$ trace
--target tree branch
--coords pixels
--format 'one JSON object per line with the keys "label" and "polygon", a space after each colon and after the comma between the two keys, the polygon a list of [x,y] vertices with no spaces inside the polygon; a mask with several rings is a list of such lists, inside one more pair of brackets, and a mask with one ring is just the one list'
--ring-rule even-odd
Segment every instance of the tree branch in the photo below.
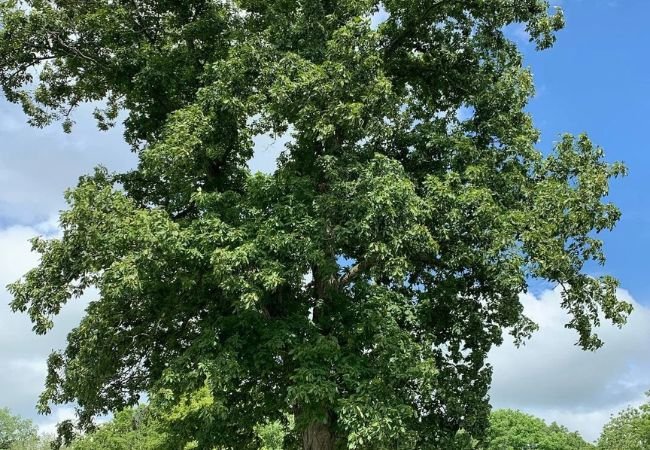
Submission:
{"label": "tree branch", "polygon": [[340,288],[344,287],[352,282],[362,274],[366,270],[370,267],[370,263],[366,260],[364,260],[351,267],[338,281],[338,287]]}

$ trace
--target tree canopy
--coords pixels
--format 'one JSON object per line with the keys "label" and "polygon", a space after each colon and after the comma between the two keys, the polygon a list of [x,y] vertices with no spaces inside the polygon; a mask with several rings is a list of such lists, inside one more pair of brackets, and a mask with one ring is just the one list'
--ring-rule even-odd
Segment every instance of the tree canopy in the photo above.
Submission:
{"label": "tree canopy", "polygon": [[[31,123],[39,127],[61,119],[66,130],[71,130],[76,105],[95,101],[98,126],[108,128],[124,112],[125,137],[139,157],[138,167],[125,174],[98,169],[65,194],[70,207],[60,215],[62,238],[33,240],[41,264],[10,287],[13,310],[29,313],[37,333],[46,333],[64,304],[95,286],[98,293],[63,350],[52,353],[40,410],[46,413],[52,404],[76,402],[81,427],[90,427],[94,416],[134,405],[146,391],[156,407],[176,412],[170,433],[190,438],[201,448],[255,448],[259,425],[296,421],[284,444],[308,449],[359,448],[462,448],[487,437],[491,371],[485,356],[509,331],[517,342],[534,332],[535,324],[525,317],[519,295],[533,278],[548,280],[564,287],[562,302],[581,347],[592,350],[603,344],[593,331],[602,316],[620,326],[631,306],[616,299],[614,278],[585,275],[585,261],[605,262],[598,232],[614,227],[620,211],[605,200],[611,178],[625,173],[623,165],[606,163],[603,152],[585,136],[562,136],[552,152],[535,148],[540,136],[525,108],[534,91],[532,76],[504,29],[522,23],[540,50],[551,46],[564,18],[543,0],[187,0],[9,0],[0,3],[0,83],[8,100],[21,104]],[[273,175],[252,174],[246,165],[253,155],[253,137],[265,133],[291,135]],[[380,9],[387,19],[378,25],[371,20]]]}
{"label": "tree canopy", "polygon": [[[490,418],[489,441],[488,450],[521,450],[525,449],[548,450],[584,450],[595,449],[594,445],[586,443],[579,434],[574,432],[569,432],[566,428],[555,423],[548,425],[541,419],[519,411],[505,410],[499,410],[492,413]],[[627,450],[627,447],[619,447],[620,450]]]}
{"label": "tree canopy", "polygon": [[69,450],[125,450],[129,449],[146,450],[157,450],[163,448],[166,436],[163,429],[163,423],[155,421],[147,407],[139,407],[126,409],[120,412],[108,423],[100,426],[93,432],[81,438],[77,439],[70,445]]}
{"label": "tree canopy", "polygon": [[0,408],[0,450],[49,450],[51,441],[48,436],[39,436],[37,428],[31,420],[26,419],[14,414],[7,408]]}
{"label": "tree canopy", "polygon": [[32,422],[28,420],[12,414],[7,408],[0,408],[0,449],[18,449],[21,444],[37,439],[37,432],[36,428]]}
{"label": "tree canopy", "polygon": [[638,408],[628,408],[622,411],[611,419],[605,426],[599,439],[597,448],[600,450],[614,450],[618,449],[633,450],[646,450],[650,449],[650,403],[646,403]]}

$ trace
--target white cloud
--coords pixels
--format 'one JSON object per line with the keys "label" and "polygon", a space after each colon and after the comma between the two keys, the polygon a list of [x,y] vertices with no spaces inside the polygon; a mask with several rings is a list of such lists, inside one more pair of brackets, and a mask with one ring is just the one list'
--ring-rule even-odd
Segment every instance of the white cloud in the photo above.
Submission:
{"label": "white cloud", "polygon": [[518,349],[509,341],[490,353],[490,361],[494,367],[494,377],[491,393],[493,404],[496,408],[507,408],[520,409],[579,431],[590,441],[597,438],[604,423],[608,421],[610,415],[630,404],[638,404],[644,400],[644,392],[650,388],[650,355],[647,350],[650,343],[650,309],[636,302],[627,291],[619,290],[618,296],[634,305],[635,309],[626,326],[621,329],[604,322],[597,332],[606,345],[596,352],[585,352],[575,345],[577,336],[575,332],[564,327],[569,318],[560,305],[560,292],[556,290],[547,290],[538,297],[524,293],[521,297],[527,315],[540,325],[540,329],[524,347]]}
{"label": "white cloud", "polygon": [[58,123],[41,130],[30,127],[25,121],[24,115],[20,107],[0,100],[0,223],[32,223],[42,220],[65,206],[63,195],[64,190],[75,185],[80,176],[89,173],[98,165],[104,165],[111,170],[124,171],[134,166],[136,162],[135,156],[124,142],[121,127],[117,127],[107,132],[100,132],[91,117],[92,105],[83,106],[76,114],[78,121],[71,134],[65,134]]}
{"label": "white cloud", "polygon": [[32,237],[44,234],[50,236],[56,234],[54,218],[33,226],[11,226],[0,230],[0,407],[8,407],[15,413],[33,420],[40,426],[42,431],[49,431],[60,418],[61,411],[69,411],[71,408],[55,408],[51,417],[37,417],[35,407],[38,397],[44,386],[47,357],[52,350],[65,347],[65,336],[79,321],[87,304],[86,300],[77,300],[67,305],[56,319],[54,331],[45,336],[38,336],[32,332],[32,325],[26,315],[12,313],[8,305],[11,297],[4,287],[9,283],[15,281],[27,271],[38,263],[37,255],[31,252],[31,244],[27,241]]}
{"label": "white cloud", "polygon": [[56,435],[57,425],[59,423],[66,420],[74,420],[75,416],[74,408],[70,407],[62,407],[54,411],[53,414],[40,424],[39,429],[40,433],[50,435]]}

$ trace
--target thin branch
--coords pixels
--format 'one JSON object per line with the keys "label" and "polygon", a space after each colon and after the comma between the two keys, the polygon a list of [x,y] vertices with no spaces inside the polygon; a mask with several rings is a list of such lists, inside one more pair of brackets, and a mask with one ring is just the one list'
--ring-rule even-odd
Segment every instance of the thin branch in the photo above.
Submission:
{"label": "thin branch", "polygon": [[98,64],[98,61],[94,58],[83,53],[80,49],[65,42],[57,32],[54,35],[58,43],[66,50],[71,54],[76,55],[93,63]]}

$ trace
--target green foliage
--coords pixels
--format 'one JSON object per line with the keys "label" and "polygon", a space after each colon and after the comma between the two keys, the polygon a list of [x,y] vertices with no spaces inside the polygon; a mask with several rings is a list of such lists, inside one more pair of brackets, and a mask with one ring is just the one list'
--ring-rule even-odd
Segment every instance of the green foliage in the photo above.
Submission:
{"label": "green foliage", "polygon": [[37,430],[34,424],[30,421],[14,415],[6,408],[0,408],[0,449],[13,449],[25,442],[30,442],[36,438],[37,438]]}
{"label": "green foliage", "polygon": [[50,439],[46,436],[39,436],[37,428],[32,421],[20,417],[12,414],[10,410],[6,408],[0,408],[0,449],[5,450],[45,450],[50,448]]}
{"label": "green foliage", "polygon": [[[622,165],[605,163],[603,152],[585,136],[564,136],[547,156],[535,148],[539,135],[524,107],[533,93],[532,77],[515,45],[502,33],[505,25],[523,23],[540,49],[549,47],[563,22],[561,12],[550,13],[547,1],[315,0],[154,1],[150,0],[13,0],[0,2],[0,83],[8,99],[19,103],[37,127],[67,117],[81,101],[106,101],[106,108],[95,113],[100,128],[107,128],[124,110],[126,137],[140,158],[136,170],[114,175],[100,168],[67,193],[69,207],[61,216],[62,238],[32,242],[41,259],[40,265],[10,287],[13,310],[29,313],[37,333],[46,333],[64,304],[95,286],[99,292],[63,350],[52,354],[40,408],[46,413],[52,404],[77,402],[81,427],[91,427],[93,416],[135,405],[145,391],[165,421],[166,439],[203,448],[257,448],[261,424],[296,422],[286,430],[285,445],[310,449],[331,447],[424,449],[472,447],[484,439],[488,424],[489,350],[502,342],[504,329],[521,341],[536,328],[524,315],[519,295],[535,277],[564,286],[563,303],[582,348],[595,349],[602,344],[593,331],[602,317],[622,326],[631,306],[616,299],[614,278],[591,278],[582,271],[586,261],[605,261],[597,232],[613,228],[621,213],[606,201],[610,179],[625,173]],[[272,175],[251,174],[245,163],[252,157],[254,135],[290,132],[292,138]],[[389,19],[374,29],[369,17],[382,6]]]}
{"label": "green foliage", "polygon": [[596,448],[583,440],[578,433],[570,432],[564,427],[553,423],[549,426],[541,419],[518,411],[508,410],[498,410],[491,414],[487,449],[492,450],[522,450],[526,449],[549,450],[586,450]]}
{"label": "green foliage", "polygon": [[598,442],[597,448],[600,450],[646,450],[650,449],[650,403],[647,403],[638,408],[628,408],[622,411],[616,416],[612,417],[610,421],[605,425]]}
{"label": "green foliage", "polygon": [[255,433],[256,433],[260,443],[259,450],[285,450],[284,441],[288,431],[286,426],[278,421],[273,422],[262,425],[255,426]]}
{"label": "green foliage", "polygon": [[161,423],[154,419],[146,406],[132,409],[127,409],[120,412],[107,424],[99,426],[97,430],[85,436],[76,439],[68,449],[73,450],[125,450],[129,449],[146,450],[157,450],[164,448],[165,438],[165,432],[161,428]]}

